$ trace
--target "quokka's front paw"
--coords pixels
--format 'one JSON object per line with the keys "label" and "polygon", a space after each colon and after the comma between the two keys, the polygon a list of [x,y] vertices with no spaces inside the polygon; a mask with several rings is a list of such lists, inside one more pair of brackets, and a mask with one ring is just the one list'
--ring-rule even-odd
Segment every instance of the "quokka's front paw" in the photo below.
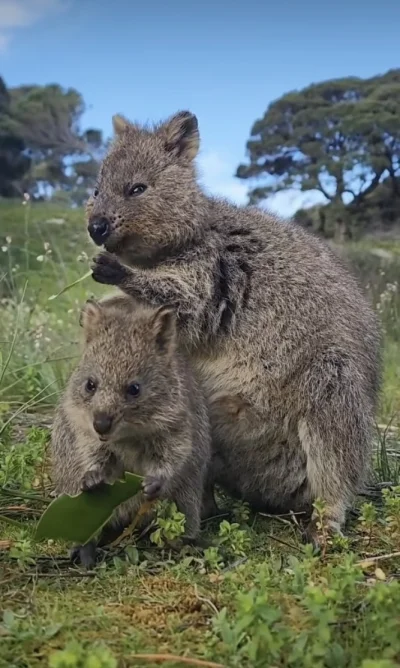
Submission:
{"label": "quokka's front paw", "polygon": [[147,501],[151,501],[159,499],[162,495],[164,488],[165,483],[161,476],[146,476],[142,484],[143,490],[144,495]]}
{"label": "quokka's front paw", "polygon": [[70,555],[71,561],[77,563],[87,569],[91,569],[95,566],[96,560],[96,546],[94,541],[91,541],[85,545],[78,545],[72,548]]}
{"label": "quokka's front paw", "polygon": [[93,468],[88,471],[83,475],[81,483],[81,491],[94,491],[102,487],[107,482],[106,478],[105,473],[101,468]]}
{"label": "quokka's front paw", "polygon": [[92,276],[95,281],[104,284],[119,286],[128,278],[129,270],[120,263],[116,256],[106,252],[100,254],[93,259],[92,270]]}

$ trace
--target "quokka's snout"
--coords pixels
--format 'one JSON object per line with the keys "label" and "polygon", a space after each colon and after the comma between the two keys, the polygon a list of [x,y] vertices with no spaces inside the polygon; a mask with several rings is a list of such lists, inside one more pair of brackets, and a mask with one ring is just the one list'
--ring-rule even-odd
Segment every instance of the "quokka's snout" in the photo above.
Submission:
{"label": "quokka's snout", "polygon": [[89,234],[92,239],[98,246],[102,246],[109,237],[111,233],[112,229],[112,225],[108,218],[104,216],[97,216],[89,219],[88,230]]}
{"label": "quokka's snout", "polygon": [[109,435],[111,431],[114,421],[113,416],[106,412],[99,412],[94,415],[93,422],[93,427],[100,437],[104,437]]}

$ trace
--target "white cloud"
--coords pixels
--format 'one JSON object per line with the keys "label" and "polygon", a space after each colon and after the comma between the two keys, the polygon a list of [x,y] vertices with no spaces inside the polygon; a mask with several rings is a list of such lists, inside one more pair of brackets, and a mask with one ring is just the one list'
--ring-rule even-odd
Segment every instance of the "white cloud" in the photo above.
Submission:
{"label": "white cloud", "polygon": [[[239,180],[233,176],[235,166],[217,151],[209,151],[199,155],[198,164],[200,175],[200,179],[207,191],[214,195],[225,197],[238,204],[245,204],[248,199],[247,195],[249,187],[249,182]],[[326,201],[320,193],[313,191],[306,193],[293,189],[286,191],[278,192],[270,197],[263,203],[263,207],[285,218],[291,217],[299,208],[306,207]]]}
{"label": "white cloud", "polygon": [[28,27],[34,24],[49,13],[66,9],[69,5],[69,0],[0,0],[0,51],[4,52],[7,48],[14,35],[15,30],[21,28]]}
{"label": "white cloud", "polygon": [[292,188],[291,190],[283,191],[277,193],[269,197],[264,206],[270,211],[285,218],[289,218],[294,215],[295,212],[301,208],[307,208],[316,204],[324,203],[326,201],[322,194],[317,191],[302,192]]}
{"label": "white cloud", "polygon": [[234,169],[234,165],[226,159],[225,159],[216,151],[210,151],[199,155],[198,163],[201,181],[206,189],[212,194],[218,196],[226,197],[238,204],[244,204],[247,200],[247,184],[236,179],[233,175]]}

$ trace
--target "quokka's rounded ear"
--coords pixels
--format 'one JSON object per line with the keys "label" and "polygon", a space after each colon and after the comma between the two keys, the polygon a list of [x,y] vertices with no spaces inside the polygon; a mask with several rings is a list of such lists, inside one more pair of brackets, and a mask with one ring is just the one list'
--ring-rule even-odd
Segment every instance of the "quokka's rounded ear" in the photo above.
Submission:
{"label": "quokka's rounded ear", "polygon": [[116,135],[122,135],[127,128],[131,125],[129,121],[123,116],[119,114],[117,114],[112,117],[112,123],[114,131]]}
{"label": "quokka's rounded ear", "polygon": [[177,156],[190,161],[194,159],[198,153],[200,142],[200,137],[197,117],[189,111],[180,111],[163,124],[161,125],[160,130],[163,136],[166,150],[173,153]]}
{"label": "quokka's rounded ear", "polygon": [[173,349],[176,339],[176,315],[174,309],[168,306],[162,306],[156,310],[152,320],[152,330],[157,345],[162,352],[167,352]]}
{"label": "quokka's rounded ear", "polygon": [[79,320],[79,324],[84,330],[88,340],[98,324],[101,317],[101,312],[102,308],[100,304],[97,300],[93,299],[88,299],[85,303],[81,310]]}

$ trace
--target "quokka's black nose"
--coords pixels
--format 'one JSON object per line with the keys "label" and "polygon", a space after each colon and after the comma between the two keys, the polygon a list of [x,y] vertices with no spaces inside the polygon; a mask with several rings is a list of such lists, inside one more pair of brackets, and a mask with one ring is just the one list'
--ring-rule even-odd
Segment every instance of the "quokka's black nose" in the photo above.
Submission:
{"label": "quokka's black nose", "polygon": [[105,217],[101,217],[93,220],[89,223],[88,227],[88,231],[91,237],[96,244],[100,246],[104,243],[109,236],[111,232],[111,228],[109,220]]}
{"label": "quokka's black nose", "polygon": [[94,416],[93,425],[96,432],[100,435],[105,435],[109,433],[111,429],[112,423],[112,417],[104,413],[100,413]]}

